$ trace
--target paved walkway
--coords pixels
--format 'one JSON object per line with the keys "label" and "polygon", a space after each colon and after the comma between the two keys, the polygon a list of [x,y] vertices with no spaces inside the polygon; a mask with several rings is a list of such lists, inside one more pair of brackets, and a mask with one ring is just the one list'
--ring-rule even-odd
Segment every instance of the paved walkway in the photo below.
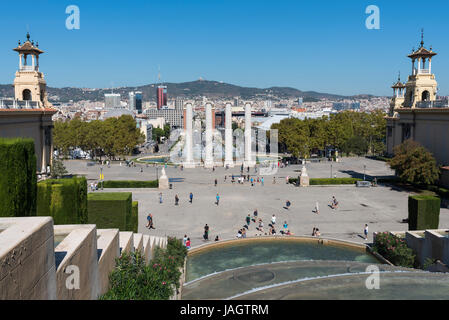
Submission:
{"label": "paved walkway", "polygon": [[[289,166],[278,171],[276,175],[276,184],[272,184],[273,176],[265,176],[264,186],[259,183],[253,187],[247,182],[243,185],[231,183],[230,174],[239,174],[240,168],[229,169],[218,168],[214,171],[202,168],[180,170],[180,168],[168,167],[166,171],[174,188],[163,192],[163,204],[159,204],[159,189],[110,189],[104,191],[132,191],[134,200],[139,201],[139,233],[183,237],[185,233],[191,238],[193,246],[203,244],[202,234],[206,222],[210,227],[210,240],[214,239],[217,234],[222,240],[235,238],[238,230],[245,224],[245,217],[257,208],[266,230],[273,214],[277,216],[276,231],[280,231],[285,220],[294,235],[311,235],[313,227],[318,227],[323,237],[351,240],[362,243],[366,241],[361,237],[365,223],[369,225],[370,236],[368,241],[372,240],[372,232],[391,230],[398,231],[407,229],[407,225],[401,222],[406,218],[409,192],[394,190],[387,186],[381,186],[373,188],[357,188],[353,186],[313,186],[306,188],[299,188],[285,183],[285,176],[297,177],[301,166]],[[390,176],[392,172],[384,162],[361,158],[344,158],[341,163],[332,163],[333,174],[337,173],[337,177],[363,176],[365,166],[366,176]],[[155,180],[157,168],[143,166],[143,173],[140,172],[140,166],[130,168],[113,164],[111,168],[103,167],[106,180]],[[85,161],[67,161],[66,165],[69,172],[86,175],[89,180],[99,179],[100,166],[88,167]],[[314,163],[306,165],[310,177],[330,177],[330,163]],[[441,209],[440,228],[449,227],[449,209]],[[148,230],[145,226],[147,213],[153,213],[156,230]],[[340,205],[337,210],[332,210],[329,206],[332,196],[336,196]],[[250,224],[247,236],[256,236],[255,224]],[[318,200],[321,214],[315,214],[313,210]],[[180,199],[179,207],[174,205],[174,198],[177,193]],[[286,200],[290,200],[292,204],[290,210],[284,209]],[[215,205],[216,193],[220,194],[220,206]],[[189,203],[189,192],[194,194],[193,204]],[[254,169],[250,169],[250,174],[255,177]],[[214,186],[215,177],[218,181],[218,187]],[[225,175],[229,177],[224,181]]]}

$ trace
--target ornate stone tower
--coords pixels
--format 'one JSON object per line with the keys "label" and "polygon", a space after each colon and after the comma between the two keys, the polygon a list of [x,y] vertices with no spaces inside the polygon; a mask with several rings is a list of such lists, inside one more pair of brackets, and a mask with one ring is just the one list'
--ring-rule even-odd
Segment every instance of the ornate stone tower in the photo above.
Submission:
{"label": "ornate stone tower", "polygon": [[398,77],[398,81],[392,86],[393,90],[393,96],[390,103],[390,107],[389,116],[393,117],[397,115],[397,111],[394,111],[398,108],[402,108],[404,101],[405,88],[407,87],[400,81],[400,74]]}
{"label": "ornate stone tower", "polygon": [[27,39],[23,44],[19,41],[18,47],[13,50],[19,53],[19,67],[14,81],[15,95],[15,100],[20,101],[29,101],[41,108],[48,108],[52,106],[48,101],[46,87],[46,82],[44,79],[44,75],[39,70],[39,55],[45,53],[38,48],[38,43],[34,44],[34,41],[30,41],[30,34],[27,32]]}
{"label": "ornate stone tower", "polygon": [[[428,107],[430,106],[432,102],[436,100],[437,90],[437,82],[431,69],[433,56],[437,55],[437,53],[433,52],[431,47],[429,50],[424,47],[423,33],[422,32],[420,48],[418,50],[414,51],[408,56],[412,61],[412,73],[409,77],[407,83],[405,84],[406,88],[405,97],[403,107],[407,108]],[[417,66],[415,66],[415,62],[417,62]]]}

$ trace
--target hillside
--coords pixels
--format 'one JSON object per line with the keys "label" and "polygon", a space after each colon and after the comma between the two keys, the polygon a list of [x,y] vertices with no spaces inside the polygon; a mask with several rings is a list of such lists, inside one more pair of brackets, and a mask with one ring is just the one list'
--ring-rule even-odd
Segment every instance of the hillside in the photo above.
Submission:
{"label": "hillside", "polygon": [[[323,98],[336,99],[348,98],[349,97],[311,91],[301,91],[297,89],[288,87],[255,88],[239,86],[215,81],[198,80],[196,81],[180,83],[164,83],[168,88],[168,92],[169,98],[177,97],[184,98],[192,98],[204,96],[211,98],[231,98],[239,96],[243,99],[251,99],[258,96],[265,97],[269,94],[283,98],[292,98],[303,97],[305,102]],[[58,96],[61,102],[86,100],[97,101],[103,101],[105,93],[111,92],[111,89],[94,89],[68,88],[55,88],[49,87],[48,90],[50,97],[54,96]],[[130,91],[142,91],[144,100],[154,100],[156,97],[156,84],[143,85],[145,86],[117,88],[113,91],[121,94],[123,99],[126,99]],[[0,97],[12,97],[14,93],[12,85],[0,85]]]}

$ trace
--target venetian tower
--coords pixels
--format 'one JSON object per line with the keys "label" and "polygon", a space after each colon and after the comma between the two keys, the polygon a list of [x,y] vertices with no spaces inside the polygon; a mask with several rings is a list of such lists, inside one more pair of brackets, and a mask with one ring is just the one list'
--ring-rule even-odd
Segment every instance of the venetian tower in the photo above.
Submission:
{"label": "venetian tower", "polygon": [[22,45],[19,40],[18,47],[14,48],[13,50],[19,53],[19,67],[14,81],[15,95],[15,100],[20,101],[31,101],[37,103],[40,108],[48,108],[52,106],[48,101],[46,86],[46,82],[43,74],[39,70],[39,56],[44,53],[43,51],[38,48],[38,44],[30,40],[30,34],[27,32],[27,39]]}
{"label": "venetian tower", "polygon": [[432,102],[436,100],[437,92],[437,82],[431,68],[432,66],[432,59],[437,53],[433,52],[431,47],[427,50],[424,46],[424,36],[422,31],[420,47],[418,50],[412,50],[412,54],[408,55],[412,62],[412,73],[408,78],[406,85],[403,107],[408,108],[426,107],[430,106]]}

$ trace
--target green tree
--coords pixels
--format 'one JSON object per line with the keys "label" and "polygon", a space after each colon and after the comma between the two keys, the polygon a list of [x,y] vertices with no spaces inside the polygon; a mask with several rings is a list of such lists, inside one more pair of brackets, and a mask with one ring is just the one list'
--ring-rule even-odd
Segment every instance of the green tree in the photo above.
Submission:
{"label": "green tree", "polygon": [[64,167],[63,161],[56,159],[54,159],[51,167],[51,171],[50,173],[51,177],[55,179],[60,178],[68,173],[65,166]]}
{"label": "green tree", "polygon": [[388,161],[391,168],[396,171],[401,180],[416,184],[427,184],[425,185],[433,184],[439,177],[439,170],[436,164],[436,160],[430,152],[421,145],[413,140],[409,139],[394,148],[394,157]]}
{"label": "green tree", "polygon": [[359,136],[355,136],[348,139],[343,146],[342,151],[348,154],[352,153],[357,155],[360,156],[366,154],[366,153],[368,149],[368,145],[367,140]]}

